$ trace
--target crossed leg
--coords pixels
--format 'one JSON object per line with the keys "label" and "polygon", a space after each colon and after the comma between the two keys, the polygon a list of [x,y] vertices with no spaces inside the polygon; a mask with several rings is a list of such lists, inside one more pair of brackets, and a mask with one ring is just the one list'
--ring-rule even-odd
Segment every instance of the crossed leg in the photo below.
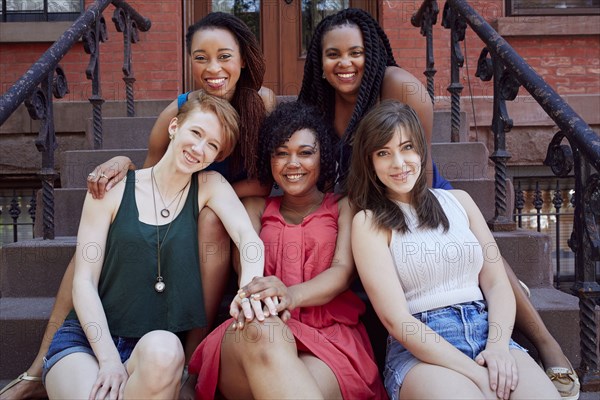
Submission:
{"label": "crossed leg", "polygon": [[270,317],[263,323],[251,322],[241,331],[235,331],[229,327],[223,339],[221,349],[221,366],[219,372],[219,389],[226,398],[245,399],[259,398],[266,399],[342,399],[338,382],[332,370],[322,361],[312,355],[298,352],[295,340],[285,324],[277,317]]}

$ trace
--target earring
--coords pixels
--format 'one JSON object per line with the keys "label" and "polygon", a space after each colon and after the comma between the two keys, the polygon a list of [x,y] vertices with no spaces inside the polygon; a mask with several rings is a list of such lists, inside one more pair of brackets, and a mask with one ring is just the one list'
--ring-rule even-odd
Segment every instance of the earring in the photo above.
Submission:
{"label": "earring", "polygon": [[174,134],[173,133],[169,133],[169,139],[172,140],[174,139]]}
{"label": "earring", "polygon": [[325,79],[326,77],[325,78],[325,74],[323,71],[322,75],[322,79]]}
{"label": "earring", "polygon": [[279,190],[279,187],[277,183],[275,181],[273,184],[273,189],[278,190]]}

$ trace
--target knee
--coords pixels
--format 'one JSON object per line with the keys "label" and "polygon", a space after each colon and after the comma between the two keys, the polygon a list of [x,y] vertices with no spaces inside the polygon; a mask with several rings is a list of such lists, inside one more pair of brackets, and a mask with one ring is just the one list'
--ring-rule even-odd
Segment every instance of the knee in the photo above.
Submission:
{"label": "knee", "polygon": [[138,344],[139,357],[140,361],[137,372],[143,375],[142,380],[150,385],[158,389],[171,385],[173,381],[179,381],[181,378],[185,357],[181,343],[178,337],[171,333],[166,331],[154,331],[145,335]]}
{"label": "knee", "polygon": [[262,322],[254,322],[247,324],[242,331],[238,332],[238,344],[237,348],[240,354],[254,364],[269,365],[278,357],[282,356],[286,348],[295,348],[295,340],[292,334],[284,323],[278,318],[269,318]]}

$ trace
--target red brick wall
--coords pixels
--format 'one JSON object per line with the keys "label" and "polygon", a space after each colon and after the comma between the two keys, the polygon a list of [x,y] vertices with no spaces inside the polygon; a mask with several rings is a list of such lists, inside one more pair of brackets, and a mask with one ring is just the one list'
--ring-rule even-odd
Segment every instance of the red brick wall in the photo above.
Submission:
{"label": "red brick wall", "polygon": [[[131,4],[143,15],[151,19],[153,27],[147,32],[140,32],[140,41],[133,46],[133,70],[137,79],[135,86],[135,97],[140,100],[171,99],[183,89],[182,76],[182,39],[184,32],[182,21],[182,2],[177,0],[129,0]],[[507,37],[508,41],[520,55],[561,94],[599,93],[600,67],[600,36],[549,36]],[[421,3],[421,0],[380,0],[382,19],[381,23],[390,38],[398,63],[425,82],[423,71],[425,67],[425,38],[410,23],[411,16]],[[123,100],[125,96],[125,86],[122,80],[123,44],[122,34],[117,33],[111,19],[114,6],[109,6],[104,15],[107,22],[109,41],[102,44],[101,61],[102,96],[107,100]],[[0,88],[3,93],[13,84],[50,45],[50,43],[1,43],[0,50]],[[61,63],[67,75],[70,91],[65,100],[73,101],[86,100],[91,93],[91,82],[86,79],[85,72],[89,57],[84,51],[82,43],[77,43]],[[436,96],[448,96],[447,87],[450,81],[449,56],[449,30],[441,27],[442,13],[441,9],[434,30],[435,67],[438,71],[435,79]],[[469,78],[473,95],[492,95],[491,83],[485,83],[474,77],[477,60],[483,44],[471,30],[467,28],[466,47],[466,67],[461,70],[461,81],[464,86],[463,95],[469,95]],[[474,8],[490,22],[504,15],[502,0],[470,1]],[[86,5],[92,4],[92,0],[86,0]],[[438,1],[441,8],[445,2]]]}
{"label": "red brick wall", "polygon": [[[600,38],[597,34],[584,36],[543,36],[509,37],[505,38],[518,53],[560,94],[589,94],[600,93]],[[425,67],[425,38],[420,35],[420,30],[411,25],[410,18],[420,5],[422,1],[400,0],[381,0],[382,25],[390,38],[397,62],[424,82],[427,81],[423,74]],[[441,8],[434,30],[434,49],[436,74],[435,85],[437,96],[450,96],[446,89],[450,82],[450,59],[449,30],[441,26],[444,1],[437,1]],[[467,67],[473,95],[492,96],[491,82],[483,82],[474,76],[478,60],[483,44],[473,31],[467,28],[465,66],[461,71],[461,82],[464,86],[463,95],[469,95]],[[489,0],[487,1],[469,1],[473,8],[477,11],[490,23],[500,17],[504,17],[503,0]],[[461,50],[464,50],[465,43],[461,43]],[[523,88],[520,93],[525,93]]]}
{"label": "red brick wall", "polygon": [[[139,34],[140,41],[132,46],[132,66],[136,81],[134,87],[136,100],[170,99],[182,90],[182,17],[181,2],[174,0],[131,0],[127,1],[141,14],[153,22],[150,30]],[[122,79],[123,49],[123,35],[116,30],[111,18],[115,7],[110,4],[103,14],[107,23],[108,41],[101,44],[100,65],[102,97],[106,100],[125,100],[125,85]],[[0,90],[4,93],[53,43],[0,43]],[[91,94],[91,81],[86,79],[85,72],[90,57],[84,51],[82,43],[77,43],[63,59],[60,63],[66,74],[70,91],[63,101],[75,101],[86,100]],[[85,0],[86,7],[94,2],[91,0]]]}

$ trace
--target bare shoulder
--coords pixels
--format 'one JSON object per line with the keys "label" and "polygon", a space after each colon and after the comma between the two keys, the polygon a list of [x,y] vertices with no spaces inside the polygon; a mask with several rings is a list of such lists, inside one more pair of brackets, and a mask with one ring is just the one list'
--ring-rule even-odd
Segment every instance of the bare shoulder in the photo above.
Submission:
{"label": "bare shoulder", "polygon": [[361,210],[355,214],[352,221],[353,228],[362,228],[373,229],[373,220],[374,216],[372,210]]}
{"label": "bare shoulder", "polygon": [[447,190],[464,206],[466,202],[467,203],[473,203],[473,201],[471,197],[466,191],[458,189]]}
{"label": "bare shoulder", "polygon": [[259,93],[262,99],[265,106],[266,112],[269,113],[274,110],[274,109],[276,105],[276,96],[272,90],[264,86],[260,88]]}
{"label": "bare shoulder", "polygon": [[386,68],[382,85],[381,94],[381,99],[394,99],[406,102],[406,100],[415,94],[420,93],[423,86],[422,82],[409,72],[399,67],[390,66]]}
{"label": "bare shoulder", "polygon": [[229,183],[219,172],[210,170],[212,171],[201,171],[197,176],[199,187],[215,186],[223,183],[228,185],[231,187]]}

